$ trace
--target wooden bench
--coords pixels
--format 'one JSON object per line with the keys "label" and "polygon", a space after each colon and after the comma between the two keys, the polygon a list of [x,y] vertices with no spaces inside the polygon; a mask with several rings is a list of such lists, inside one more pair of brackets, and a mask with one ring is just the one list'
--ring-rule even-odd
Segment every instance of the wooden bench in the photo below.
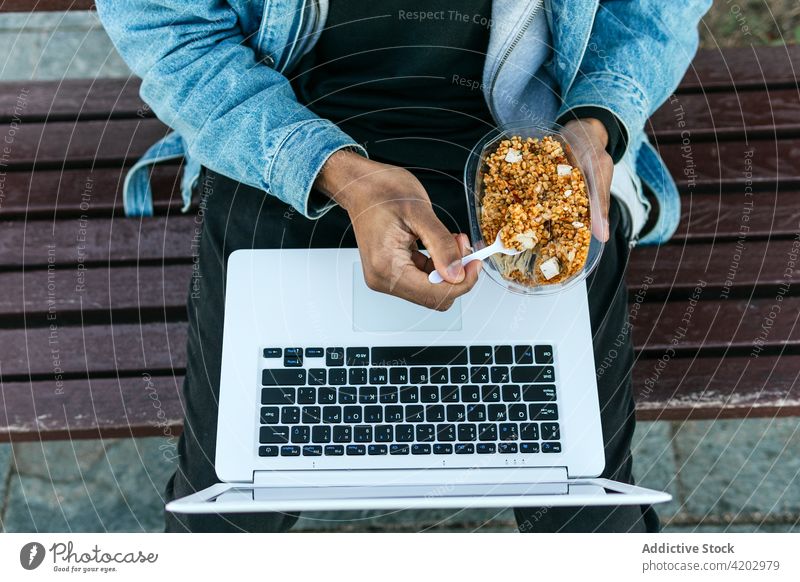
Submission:
{"label": "wooden bench", "polygon": [[[174,435],[180,432],[182,413],[180,393],[185,357],[187,287],[192,267],[191,249],[195,215],[179,213],[178,165],[159,166],[153,173],[156,217],[141,219],[122,216],[121,187],[126,170],[148,146],[168,131],[137,97],[137,80],[97,80],[0,83],[0,408],[0,441]],[[800,333],[798,329],[800,260],[795,256],[800,246],[800,94],[795,76],[800,69],[800,46],[700,52],[675,97],[653,116],[648,129],[683,191],[683,218],[676,236],[666,245],[634,250],[628,278],[637,361],[634,372],[638,417],[644,420],[792,415],[800,414]],[[1,9],[28,9],[19,2],[6,2]],[[64,2],[39,3],[39,8],[64,8]],[[72,3],[71,8],[86,8],[90,2]]]}

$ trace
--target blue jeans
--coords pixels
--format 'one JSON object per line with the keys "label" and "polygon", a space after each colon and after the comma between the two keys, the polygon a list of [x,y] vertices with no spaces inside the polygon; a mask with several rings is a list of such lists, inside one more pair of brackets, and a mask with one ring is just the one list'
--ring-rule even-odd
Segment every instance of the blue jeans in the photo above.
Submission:
{"label": "blue jeans", "polygon": [[[347,214],[338,206],[317,221],[309,220],[281,201],[255,189],[204,169],[198,184],[205,213],[199,252],[199,277],[195,277],[188,301],[189,330],[187,372],[183,388],[186,407],[185,426],[178,445],[179,466],[166,487],[166,500],[182,497],[217,482],[214,465],[223,328],[225,267],[228,254],[240,248],[356,247],[356,243]],[[598,378],[606,467],[602,477],[632,483],[630,446],[635,424],[631,375],[633,348],[629,333],[621,333],[627,321],[627,295],[624,280],[629,251],[629,218],[614,199],[610,211],[610,237],[600,262],[589,281],[589,300],[596,361],[602,361],[611,345],[624,335],[624,346],[613,345],[618,353],[614,366]],[[659,531],[659,521],[651,506],[621,506],[580,508],[521,508],[514,511],[520,532],[587,531]],[[298,515],[274,513],[185,515],[166,513],[166,530],[199,532],[240,531],[269,532],[289,530]],[[439,217],[454,232],[468,232],[466,203],[461,182],[456,178],[418,171]]]}

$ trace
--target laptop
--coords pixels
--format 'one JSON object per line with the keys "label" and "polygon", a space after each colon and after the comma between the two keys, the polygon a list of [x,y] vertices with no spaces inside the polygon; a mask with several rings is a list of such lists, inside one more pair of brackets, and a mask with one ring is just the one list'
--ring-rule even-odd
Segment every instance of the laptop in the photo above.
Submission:
{"label": "laptop", "polygon": [[215,467],[220,483],[167,504],[168,511],[187,513],[379,509],[615,505],[655,504],[671,500],[667,493],[599,478],[605,463],[585,282],[554,295],[527,297],[508,292],[485,276],[446,312],[432,311],[366,287],[357,249],[239,250],[229,257]]}

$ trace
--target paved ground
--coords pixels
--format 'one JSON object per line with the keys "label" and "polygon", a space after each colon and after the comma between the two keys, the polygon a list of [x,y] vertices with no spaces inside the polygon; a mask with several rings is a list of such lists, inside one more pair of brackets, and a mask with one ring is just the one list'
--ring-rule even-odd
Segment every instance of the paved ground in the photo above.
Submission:
{"label": "paved ground", "polygon": [[[659,508],[668,531],[800,531],[800,436],[797,419],[767,420],[641,423],[637,432],[635,447],[635,476],[643,485],[670,491],[675,500]],[[162,526],[162,487],[175,467],[163,438],[0,445],[0,531],[158,531]],[[129,75],[128,71],[113,49],[94,15],[86,14],[0,15],[0,80]],[[407,511],[382,515],[366,512],[304,515],[296,528],[300,530],[398,530],[513,531],[515,526],[510,511]]]}

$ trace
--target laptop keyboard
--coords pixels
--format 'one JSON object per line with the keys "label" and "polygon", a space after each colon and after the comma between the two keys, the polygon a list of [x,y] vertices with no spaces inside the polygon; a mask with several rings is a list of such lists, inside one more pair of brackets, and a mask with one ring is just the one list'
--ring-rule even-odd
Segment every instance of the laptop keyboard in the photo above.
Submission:
{"label": "laptop keyboard", "polygon": [[266,365],[262,372],[261,404],[258,452],[261,457],[396,455],[526,454],[561,453],[553,348],[549,345],[499,345],[493,346],[367,347],[269,347],[262,350]]}

